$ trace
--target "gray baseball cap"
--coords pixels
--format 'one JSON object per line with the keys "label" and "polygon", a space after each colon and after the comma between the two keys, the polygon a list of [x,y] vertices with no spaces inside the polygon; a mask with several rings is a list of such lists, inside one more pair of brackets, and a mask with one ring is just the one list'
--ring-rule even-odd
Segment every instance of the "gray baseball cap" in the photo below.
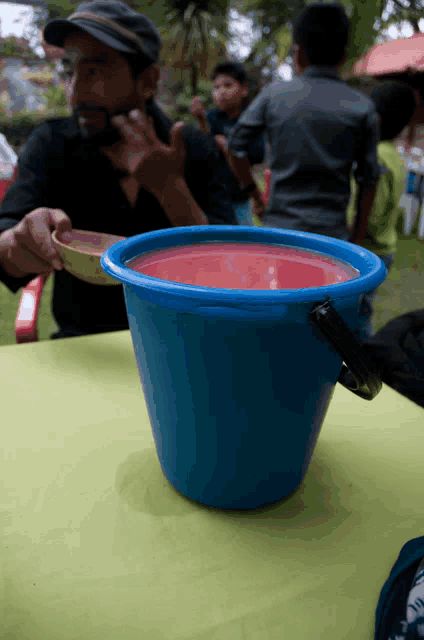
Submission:
{"label": "gray baseball cap", "polygon": [[44,29],[44,39],[48,44],[63,48],[65,38],[71,33],[79,30],[87,33],[117,51],[124,53],[143,55],[152,63],[156,63],[160,54],[161,42],[159,34],[151,20],[144,15],[133,10],[126,4],[117,0],[94,0],[90,2],[84,2],[78,5],[77,10],[65,19],[56,19],[49,22]]}

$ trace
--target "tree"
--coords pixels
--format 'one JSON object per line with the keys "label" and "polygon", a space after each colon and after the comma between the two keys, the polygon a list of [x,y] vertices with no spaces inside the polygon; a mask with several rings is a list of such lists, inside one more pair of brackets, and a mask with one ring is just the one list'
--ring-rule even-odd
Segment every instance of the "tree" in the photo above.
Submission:
{"label": "tree", "polygon": [[[197,93],[199,77],[206,77],[216,60],[228,57],[227,46],[231,38],[228,27],[230,12],[235,9],[241,16],[252,20],[255,37],[251,51],[244,62],[249,73],[259,87],[275,74],[283,61],[290,61],[291,34],[293,23],[297,16],[312,0],[289,0],[277,3],[273,0],[125,0],[131,7],[146,13],[160,30],[163,41],[163,64],[178,71],[189,80],[192,94]],[[419,27],[419,21],[424,15],[424,0],[342,0],[351,21],[352,33],[346,66],[346,72],[358,58],[372,46],[377,36],[390,25],[408,21],[416,32]],[[46,0],[47,11],[40,22],[45,23],[47,19],[64,17],[74,10],[80,0]]]}
{"label": "tree", "polygon": [[180,69],[182,74],[186,69],[189,73],[192,96],[197,95],[199,76],[207,77],[211,70],[213,62],[224,54],[228,36],[226,25],[226,19],[228,8],[227,0],[170,0],[172,4],[172,10],[168,13],[166,27],[162,26],[161,33],[163,40],[166,44],[164,48],[164,55],[165,65]]}
{"label": "tree", "polygon": [[378,34],[376,27],[386,5],[386,0],[354,0],[353,4],[347,5],[347,9],[350,14],[351,30],[350,46],[349,46],[347,59],[345,67],[345,72],[349,72],[354,63],[373,45]]}
{"label": "tree", "polygon": [[24,37],[18,37],[11,35],[5,38],[0,38],[0,57],[14,57],[31,60],[38,59],[30,47],[29,41]]}
{"label": "tree", "polygon": [[[165,64],[180,70],[181,74],[189,73],[192,95],[196,95],[198,84],[199,76],[205,76],[211,68],[210,61],[225,53],[225,47],[228,37],[226,22],[229,0],[124,0],[128,5],[146,14],[160,31],[164,46],[162,56]],[[48,20],[65,17],[71,13],[81,0],[46,0],[46,10],[43,16],[39,16],[38,25],[40,29]]]}
{"label": "tree", "polygon": [[[276,3],[272,0],[235,0],[234,6],[240,13],[249,16],[253,21],[254,28],[258,33],[258,38],[251,51],[245,63],[249,65],[255,62],[267,67],[272,73],[288,57],[290,52],[292,27],[296,18],[307,5],[316,0],[289,0],[283,3]],[[386,0],[343,0],[342,2],[351,21],[351,39],[345,68],[349,68],[374,41],[377,34],[375,27],[376,22],[381,16],[386,5]],[[418,3],[424,0],[410,0]]]}
{"label": "tree", "polygon": [[378,31],[380,34],[386,30],[391,26],[399,27],[402,23],[409,25],[412,29],[414,34],[420,33],[421,31],[419,24],[420,20],[424,19],[424,0],[389,0],[378,22]]}
{"label": "tree", "polygon": [[279,66],[288,57],[291,41],[291,30],[294,19],[306,5],[305,0],[289,0],[283,3],[276,3],[272,0],[235,0],[234,7],[238,13],[247,17],[252,21],[252,30],[256,37],[250,53],[244,61],[249,73],[254,75],[261,85],[266,78],[275,74]]}

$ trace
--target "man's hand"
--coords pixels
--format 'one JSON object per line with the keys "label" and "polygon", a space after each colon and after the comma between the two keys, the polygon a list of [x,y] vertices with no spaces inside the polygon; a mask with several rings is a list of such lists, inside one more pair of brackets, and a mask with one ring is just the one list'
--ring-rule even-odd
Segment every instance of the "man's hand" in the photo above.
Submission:
{"label": "man's hand", "polygon": [[18,224],[0,234],[0,264],[10,276],[19,278],[31,274],[47,273],[55,269],[59,270],[63,269],[63,264],[52,242],[51,232],[56,229],[60,235],[72,231],[72,224],[70,218],[60,209],[38,208],[25,216]]}
{"label": "man's hand", "polygon": [[191,105],[191,114],[198,120],[202,120],[206,117],[205,110],[203,104],[198,96],[194,97],[193,97]]}
{"label": "man's hand", "polygon": [[[236,178],[243,179],[246,185],[254,182],[250,169],[250,166],[247,160],[242,160],[241,162],[247,165],[244,169],[244,173],[240,173],[236,168],[235,163],[238,160],[229,152],[227,138],[223,135],[216,135],[215,140],[218,148],[221,150],[225,157]],[[265,211],[266,205],[263,199],[263,195],[257,187],[251,194],[253,205],[252,209],[254,214],[260,218],[263,217]]]}
{"label": "man's hand", "polygon": [[234,175],[242,186],[246,186],[254,182],[250,164],[248,158],[239,158],[232,154],[229,148],[227,138],[222,135],[215,135],[215,141],[218,148],[223,154],[228,164]]}
{"label": "man's hand", "polygon": [[196,225],[208,224],[207,218],[198,206],[186,184],[184,175],[185,161],[185,146],[182,131],[185,125],[182,121],[174,124],[171,130],[169,146],[160,141],[155,132],[153,120],[137,110],[132,110],[127,118],[119,115],[111,120],[119,129],[124,140],[114,148],[104,149],[105,154],[110,158],[115,165],[126,170],[134,182],[154,195],[161,205],[170,222],[175,226]]}
{"label": "man's hand", "polygon": [[218,148],[227,158],[228,150],[228,142],[226,136],[225,136],[221,134],[214,136],[215,141]]}
{"label": "man's hand", "polygon": [[179,181],[184,180],[185,152],[184,138],[181,132],[185,125],[182,121],[177,123],[172,126],[169,146],[159,140],[154,129],[153,120],[138,110],[132,110],[127,119],[123,116],[115,116],[112,121],[122,134],[123,140],[114,150],[104,149],[105,153],[111,158],[115,165],[127,171],[140,187],[145,189],[158,196],[166,186],[172,185]]}
{"label": "man's hand", "polygon": [[209,133],[209,128],[205,110],[203,104],[198,96],[197,96],[192,99],[191,109],[191,113],[195,119],[199,122],[200,127],[203,132],[207,134]]}
{"label": "man's hand", "polygon": [[236,178],[239,179],[239,177],[236,172],[235,167],[232,156],[229,151],[227,138],[224,135],[220,134],[214,136],[217,148],[222,152],[226,160],[226,161]]}

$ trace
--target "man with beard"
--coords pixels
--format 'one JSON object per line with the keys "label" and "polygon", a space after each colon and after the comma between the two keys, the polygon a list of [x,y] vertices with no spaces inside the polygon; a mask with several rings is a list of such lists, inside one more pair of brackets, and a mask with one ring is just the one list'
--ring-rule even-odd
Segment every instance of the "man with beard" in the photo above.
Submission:
{"label": "man with beard", "polygon": [[213,224],[236,224],[230,194],[220,178],[222,163],[213,142],[195,128],[179,123],[173,125],[155,103],[153,97],[159,77],[158,58],[161,44],[158,32],[148,18],[118,1],[96,0],[80,4],[70,17],[49,22],[44,31],[46,43],[66,49],[64,63],[68,70],[73,117],[49,121],[37,129],[28,140],[19,158],[17,181],[9,190],[3,202],[0,218],[0,278],[14,293],[37,274],[56,269],[53,296],[53,313],[60,330],[54,337],[65,337],[119,330],[128,328],[122,287],[105,287],[88,284],[65,271],[52,243],[51,232],[56,228],[60,237],[74,228],[127,236],[174,226]]}

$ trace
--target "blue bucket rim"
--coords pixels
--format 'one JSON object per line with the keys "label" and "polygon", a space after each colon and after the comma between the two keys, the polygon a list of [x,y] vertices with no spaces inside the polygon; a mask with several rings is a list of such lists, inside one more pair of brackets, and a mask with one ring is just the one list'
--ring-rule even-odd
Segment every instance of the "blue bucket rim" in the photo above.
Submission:
{"label": "blue bucket rim", "polygon": [[[126,285],[141,287],[160,294],[168,293],[180,297],[187,297],[204,302],[228,302],[230,292],[232,303],[243,302],[263,304],[279,302],[304,302],[317,300],[328,296],[333,299],[349,296],[358,296],[379,286],[386,276],[386,267],[379,257],[366,249],[345,241],[322,235],[281,229],[258,227],[219,225],[206,225],[168,228],[132,236],[113,245],[102,254],[100,262],[104,272]],[[361,276],[345,282],[319,287],[268,290],[216,288],[179,283],[141,274],[126,266],[125,263],[145,253],[180,246],[211,242],[248,242],[290,246],[301,249],[315,251],[326,256],[344,261],[359,271]]]}

